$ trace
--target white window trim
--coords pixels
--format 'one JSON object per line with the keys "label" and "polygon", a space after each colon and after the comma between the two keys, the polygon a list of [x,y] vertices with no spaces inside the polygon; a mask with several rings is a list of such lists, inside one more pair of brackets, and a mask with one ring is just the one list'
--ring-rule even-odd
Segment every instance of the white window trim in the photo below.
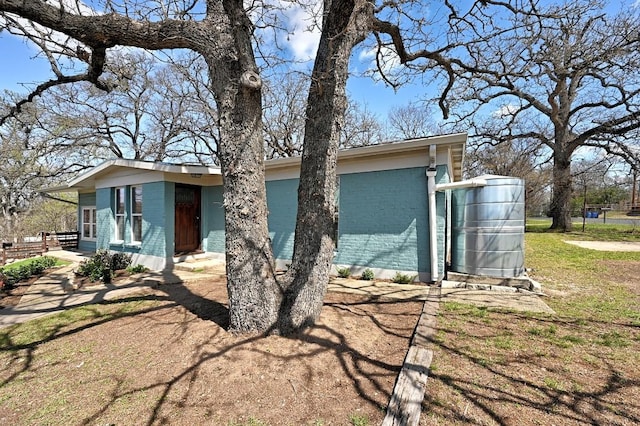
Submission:
{"label": "white window trim", "polygon": [[130,207],[129,211],[131,219],[130,234],[130,238],[131,244],[136,245],[140,245],[142,242],[142,234],[140,240],[136,240],[134,234],[134,217],[140,217],[141,223],[142,228],[142,212],[138,213],[133,213],[133,207],[135,204],[134,197],[135,189],[139,187],[142,194],[142,185],[135,185],[130,187],[129,196],[130,202],[129,207]]}
{"label": "white window trim", "polygon": [[[114,234],[114,242],[120,243],[124,241],[124,234],[123,238],[119,238],[118,231],[118,217],[123,217],[123,225],[126,230],[126,219],[127,215],[126,200],[126,193],[127,195],[126,186],[114,187],[114,226],[113,230]],[[123,191],[123,195],[124,199],[121,201],[125,202],[124,211],[123,213],[118,213],[118,199],[117,195],[120,189],[124,190]]]}
{"label": "white window trim", "polygon": [[[97,212],[95,206],[83,206],[81,210],[81,223],[80,227],[81,233],[81,240],[86,241],[96,241],[96,237],[93,231],[95,226],[97,234]],[[94,234],[87,237],[84,234],[84,225],[87,224],[84,219],[86,210],[88,210],[90,218],[94,218],[94,222],[89,222],[90,228],[90,234]]]}

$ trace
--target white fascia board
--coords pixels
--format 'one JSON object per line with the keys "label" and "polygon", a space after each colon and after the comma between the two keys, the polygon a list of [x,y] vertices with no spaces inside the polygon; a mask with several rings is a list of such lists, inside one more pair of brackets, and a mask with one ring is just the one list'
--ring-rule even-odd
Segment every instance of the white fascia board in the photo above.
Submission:
{"label": "white fascia board", "polygon": [[40,189],[39,192],[44,193],[55,193],[68,192],[72,192],[76,191],[76,190],[69,187],[69,186],[65,184],[60,186],[50,187]]}
{"label": "white fascia board", "polygon": [[[457,162],[452,160],[452,151],[456,151],[460,157],[465,149],[467,137],[466,132],[447,135],[437,136],[412,140],[346,149],[338,153],[338,174],[347,173],[375,171],[390,169],[424,166],[428,164],[428,150],[430,145],[437,145],[437,164],[443,164],[450,167],[453,180],[461,180],[461,161]],[[293,178],[297,178],[299,173],[301,157],[292,157],[265,161],[267,180],[273,180]]]}
{"label": "white fascia board", "polygon": [[[180,165],[133,160],[121,159],[112,159],[104,162],[71,180],[66,186],[60,188],[69,191],[86,189],[89,187],[100,187],[109,186],[110,176],[120,177],[125,176],[137,176],[134,182],[127,183],[144,183],[159,179],[162,180],[165,173],[207,176],[205,175],[221,175],[220,168],[194,165]],[[47,189],[47,192],[53,192],[52,189]]]}

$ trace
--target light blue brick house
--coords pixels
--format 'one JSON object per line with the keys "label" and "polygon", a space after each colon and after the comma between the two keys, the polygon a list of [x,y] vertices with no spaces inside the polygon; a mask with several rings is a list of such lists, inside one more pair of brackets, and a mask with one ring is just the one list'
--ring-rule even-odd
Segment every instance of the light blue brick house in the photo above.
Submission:
{"label": "light blue brick house", "polygon": [[[448,242],[450,191],[437,191],[436,186],[461,180],[466,134],[453,134],[343,150],[338,157],[338,211],[337,242],[334,260],[336,267],[349,266],[354,275],[369,267],[379,278],[392,276],[397,272],[417,275],[421,281],[438,281],[443,278],[449,250]],[[88,252],[104,249],[132,253],[134,263],[143,264],[155,270],[169,269],[187,255],[196,255],[224,259],[224,218],[222,178],[219,168],[117,159],[105,162],[79,176],[63,187],[51,188],[48,192],[77,191],[79,198],[78,213],[79,249]],[[297,201],[297,192],[300,158],[286,158],[265,161],[270,233],[274,252],[280,266],[284,266],[292,257]]]}

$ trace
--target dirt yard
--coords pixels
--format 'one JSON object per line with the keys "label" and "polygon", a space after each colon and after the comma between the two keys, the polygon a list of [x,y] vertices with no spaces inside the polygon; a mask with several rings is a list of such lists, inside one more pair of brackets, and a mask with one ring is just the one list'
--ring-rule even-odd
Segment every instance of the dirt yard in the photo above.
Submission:
{"label": "dirt yard", "polygon": [[321,318],[316,327],[297,336],[283,337],[234,336],[226,332],[227,302],[224,282],[161,286],[155,293],[131,296],[124,300],[76,309],[55,319],[47,318],[1,331],[0,424],[26,425],[31,424],[69,425],[78,424],[263,425],[318,425],[379,424],[407,349],[408,342],[423,305],[419,302],[373,301],[342,293],[329,293]]}
{"label": "dirt yard", "polygon": [[[300,425],[379,425],[422,306],[422,302],[395,302],[342,293],[329,293],[320,321],[315,328],[294,337],[233,336],[226,332],[227,302],[224,281],[162,286],[152,292],[130,295],[126,299],[88,306],[0,331],[0,424],[99,425],[225,425],[229,426]],[[598,262],[599,278],[598,284],[574,301],[571,293],[545,298],[548,303],[563,301],[558,315],[503,311],[453,302],[441,303],[433,348],[434,354],[423,407],[421,425],[640,425],[640,306],[640,262],[607,260]]]}
{"label": "dirt yard", "polygon": [[27,281],[20,282],[16,284],[13,288],[0,288],[0,314],[2,313],[2,309],[14,306],[18,304],[23,294],[28,290],[30,285],[38,278],[34,277]]}

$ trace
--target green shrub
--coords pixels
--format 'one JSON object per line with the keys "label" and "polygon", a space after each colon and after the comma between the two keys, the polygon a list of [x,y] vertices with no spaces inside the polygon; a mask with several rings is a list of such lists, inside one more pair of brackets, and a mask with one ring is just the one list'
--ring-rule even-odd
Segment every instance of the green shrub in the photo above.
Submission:
{"label": "green shrub", "polygon": [[351,271],[350,268],[346,267],[342,268],[337,268],[337,272],[339,277],[343,278],[347,278],[351,275]]}
{"label": "green shrub", "polygon": [[148,271],[149,269],[143,265],[138,264],[136,265],[130,266],[126,268],[127,272],[131,274],[143,273]]}
{"label": "green shrub", "polygon": [[365,280],[370,281],[374,279],[374,273],[370,268],[369,270],[368,268],[364,270],[361,275],[361,280]]}
{"label": "green shrub", "polygon": [[31,275],[37,275],[42,274],[46,270],[52,267],[56,264],[56,259],[52,257],[48,256],[44,256],[33,259],[33,261],[27,264],[31,270]]}
{"label": "green shrub", "polygon": [[14,266],[9,266],[1,269],[0,281],[4,283],[4,288],[11,288],[18,282],[27,280],[33,276],[41,275],[45,270],[50,268],[55,265],[56,261],[54,258],[47,256],[31,259]]}
{"label": "green shrub", "polygon": [[110,278],[112,259],[107,250],[102,249],[97,251],[92,257],[80,263],[77,272],[78,275],[88,277],[92,282],[101,280],[106,277]]}
{"label": "green shrub", "polygon": [[79,266],[76,272],[79,276],[87,277],[93,282],[101,280],[106,283],[110,283],[114,271],[121,270],[126,270],[130,273],[144,272],[148,269],[141,265],[131,266],[132,256],[126,253],[118,252],[111,254],[106,250],[102,249],[96,252],[92,257],[82,262]]}
{"label": "green shrub", "polygon": [[115,271],[118,270],[124,270],[128,268],[131,264],[132,260],[131,254],[124,253],[120,252],[115,252],[111,257],[111,270]]}
{"label": "green shrub", "polygon": [[407,284],[412,282],[415,280],[416,276],[412,276],[407,274],[399,273],[401,272],[396,272],[396,273],[392,280],[395,283],[403,284]]}

